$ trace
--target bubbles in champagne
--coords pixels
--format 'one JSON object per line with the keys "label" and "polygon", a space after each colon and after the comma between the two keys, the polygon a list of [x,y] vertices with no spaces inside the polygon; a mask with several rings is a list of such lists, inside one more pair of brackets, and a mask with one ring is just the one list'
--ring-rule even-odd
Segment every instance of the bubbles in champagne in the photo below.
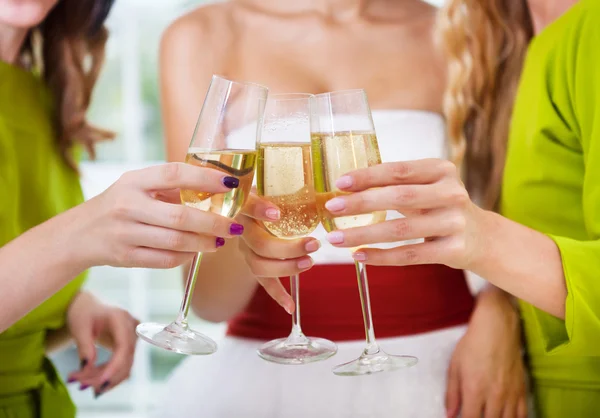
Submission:
{"label": "bubbles in champagne", "polygon": [[371,132],[340,132],[331,134],[319,133],[313,133],[311,146],[315,184],[315,190],[317,194],[317,208],[322,223],[325,229],[330,232],[337,229],[343,229],[364,226],[384,221],[386,216],[386,212],[376,212],[362,215],[335,217],[325,207],[325,203],[336,196],[348,194],[339,190],[335,185],[336,180],[348,172],[358,169],[370,167],[382,163],[375,133]]}
{"label": "bubbles in champagne", "polygon": [[313,185],[310,151],[310,144],[294,143],[268,143],[259,145],[258,176],[257,182],[259,194],[279,207],[281,213],[280,220],[275,222],[263,222],[269,232],[278,237],[291,239],[305,236],[309,234],[315,229],[319,222],[316,206],[316,198]]}

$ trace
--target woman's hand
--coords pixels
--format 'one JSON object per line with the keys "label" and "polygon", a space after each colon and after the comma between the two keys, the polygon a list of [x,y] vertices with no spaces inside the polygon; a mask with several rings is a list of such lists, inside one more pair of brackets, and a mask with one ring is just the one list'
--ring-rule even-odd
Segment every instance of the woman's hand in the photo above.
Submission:
{"label": "woman's hand", "polygon": [[[67,315],[67,326],[77,346],[81,362],[81,369],[70,374],[68,382],[80,382],[80,391],[92,387],[96,397],[108,391],[128,378],[133,364],[136,343],[137,339],[135,329],[139,322],[126,311],[118,308],[102,304],[89,293],[81,292],[75,297],[70,306]],[[96,342],[111,351],[112,355],[108,363],[96,365]]]}
{"label": "woman's hand", "polygon": [[527,404],[526,375],[521,352],[522,348],[519,315],[509,299],[508,295],[496,288],[482,290],[480,294],[467,331],[456,347],[449,366],[446,400],[447,417],[454,418],[460,416],[464,418],[527,418]]}
{"label": "woman's hand", "polygon": [[279,217],[279,210],[269,202],[252,194],[244,210],[244,214],[236,218],[244,227],[244,233],[239,241],[240,249],[244,255],[245,260],[252,273],[270,296],[287,311],[290,315],[295,308],[293,301],[278,278],[300,273],[309,269],[313,266],[313,259],[308,255],[320,249],[320,242],[314,238],[309,237],[290,240],[279,239],[269,233],[262,224],[261,220],[276,221]]}
{"label": "woman's hand", "polygon": [[335,216],[346,216],[384,210],[396,210],[404,214],[406,218],[391,220],[373,225],[328,233],[327,240],[334,245],[342,247],[355,247],[372,243],[393,242],[422,238],[426,238],[424,243],[401,246],[387,250],[363,248],[353,254],[356,260],[375,265],[402,265],[436,263],[466,270],[483,246],[477,233],[481,209],[472,203],[454,165],[446,160],[428,159],[415,161],[388,163],[350,172],[337,180],[336,185],[342,191],[355,193],[339,196],[328,201],[325,206]]}
{"label": "woman's hand", "polygon": [[169,163],[126,173],[106,191],[75,209],[77,216],[73,223],[76,251],[80,257],[87,260],[87,265],[109,265],[123,267],[172,268],[185,262],[198,252],[212,252],[225,243],[224,238],[240,235],[243,231],[243,227],[229,219],[212,213],[178,204],[179,189],[189,189],[212,193],[225,193],[238,186],[238,178],[225,176],[222,172],[181,163]]}

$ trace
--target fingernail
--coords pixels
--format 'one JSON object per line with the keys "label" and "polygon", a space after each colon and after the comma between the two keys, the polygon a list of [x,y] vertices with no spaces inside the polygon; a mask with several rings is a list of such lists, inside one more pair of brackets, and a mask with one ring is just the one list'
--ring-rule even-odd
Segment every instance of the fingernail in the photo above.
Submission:
{"label": "fingernail", "polygon": [[280,212],[278,209],[272,208],[270,208],[266,210],[266,216],[270,219],[274,220],[278,220],[280,217]]}
{"label": "fingernail", "polygon": [[106,380],[108,381],[103,382],[98,391],[94,393],[95,398],[97,398],[104,393],[105,390],[109,387],[110,383],[110,381]]}
{"label": "fingernail", "polygon": [[239,179],[235,177],[227,176],[226,176],[222,178],[222,183],[227,187],[233,189],[233,188],[237,188],[239,185]]}
{"label": "fingernail", "polygon": [[321,246],[321,245],[320,241],[316,240],[313,240],[305,244],[305,250],[308,252],[314,252],[318,250]]}
{"label": "fingernail", "polygon": [[353,185],[353,181],[351,177],[349,176],[342,176],[336,181],[335,185],[340,189],[345,189],[350,187]]}
{"label": "fingernail", "polygon": [[221,237],[217,237],[216,240],[216,248],[219,248],[225,245],[225,239]]}
{"label": "fingernail", "polygon": [[344,233],[341,231],[334,231],[329,233],[328,233],[326,237],[328,241],[332,244],[340,244],[344,242]]}
{"label": "fingernail", "polygon": [[81,391],[83,391],[89,388],[91,386],[87,385],[81,385],[79,389]]}
{"label": "fingernail", "polygon": [[76,379],[72,377],[70,377],[67,381],[68,384],[76,382]]}
{"label": "fingernail", "polygon": [[326,202],[325,206],[329,211],[334,212],[340,211],[344,209],[345,209],[345,204],[344,199],[340,198],[334,198]]}
{"label": "fingernail", "polygon": [[300,260],[297,264],[298,268],[302,269],[306,269],[312,266],[313,263],[311,259],[302,259],[304,260]]}
{"label": "fingernail", "polygon": [[290,306],[286,306],[288,305],[284,306],[284,308],[289,315],[292,315],[292,307]]}
{"label": "fingernail", "polygon": [[88,360],[84,358],[85,359],[81,359],[80,364],[80,369],[82,369],[86,367],[88,363]]}
{"label": "fingernail", "polygon": [[243,234],[244,229],[243,225],[235,223],[232,223],[230,227],[230,234],[238,236]]}
{"label": "fingernail", "polygon": [[362,252],[356,252],[352,254],[352,258],[357,261],[366,261],[367,258],[366,253]]}

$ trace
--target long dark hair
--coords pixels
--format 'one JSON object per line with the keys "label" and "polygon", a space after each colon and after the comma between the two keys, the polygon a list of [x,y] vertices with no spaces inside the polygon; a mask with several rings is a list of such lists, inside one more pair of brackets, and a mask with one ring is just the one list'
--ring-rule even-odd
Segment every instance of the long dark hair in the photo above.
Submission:
{"label": "long dark hair", "polygon": [[82,144],[92,159],[95,157],[94,144],[99,141],[113,138],[115,134],[91,125],[87,122],[86,115],[97,78],[104,59],[106,42],[108,35],[104,23],[115,0],[60,0],[39,26],[31,32],[23,48],[22,55],[23,60],[28,63],[33,70],[38,71],[53,95],[58,146],[69,165],[76,169],[76,165],[70,150],[75,143]]}

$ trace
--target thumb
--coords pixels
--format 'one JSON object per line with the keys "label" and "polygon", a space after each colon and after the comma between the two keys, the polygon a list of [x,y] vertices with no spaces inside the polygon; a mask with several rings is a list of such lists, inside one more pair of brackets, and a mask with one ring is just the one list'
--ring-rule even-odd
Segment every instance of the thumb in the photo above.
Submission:
{"label": "thumb", "polygon": [[448,377],[445,403],[446,409],[446,414],[447,418],[453,418],[457,417],[460,407],[460,381],[458,368],[452,360],[448,372]]}

